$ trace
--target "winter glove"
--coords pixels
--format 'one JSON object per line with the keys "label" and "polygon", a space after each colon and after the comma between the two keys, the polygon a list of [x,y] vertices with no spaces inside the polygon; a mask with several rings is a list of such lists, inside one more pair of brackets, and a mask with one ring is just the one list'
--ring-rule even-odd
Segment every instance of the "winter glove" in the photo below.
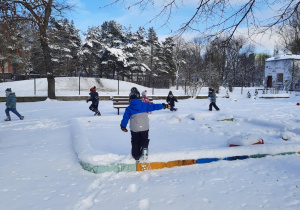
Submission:
{"label": "winter glove", "polygon": [[128,132],[128,131],[125,126],[124,128],[121,124],[120,126],[122,131],[124,132]]}
{"label": "winter glove", "polygon": [[164,109],[167,109],[165,108],[170,109],[170,105],[168,104],[162,103],[162,104],[164,107]]}
{"label": "winter glove", "polygon": [[86,100],[86,103],[90,102],[88,101],[90,100]]}

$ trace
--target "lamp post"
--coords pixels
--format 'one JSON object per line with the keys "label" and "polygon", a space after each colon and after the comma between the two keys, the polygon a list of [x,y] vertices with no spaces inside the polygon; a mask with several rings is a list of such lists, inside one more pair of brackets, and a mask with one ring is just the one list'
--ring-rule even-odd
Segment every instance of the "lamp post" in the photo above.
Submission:
{"label": "lamp post", "polygon": [[118,87],[118,96],[119,94],[119,69],[117,72]]}
{"label": "lamp post", "polygon": [[34,94],[36,97],[36,77],[34,75]]}
{"label": "lamp post", "polygon": [[80,94],[80,81],[81,75],[81,71],[79,71],[79,96]]}

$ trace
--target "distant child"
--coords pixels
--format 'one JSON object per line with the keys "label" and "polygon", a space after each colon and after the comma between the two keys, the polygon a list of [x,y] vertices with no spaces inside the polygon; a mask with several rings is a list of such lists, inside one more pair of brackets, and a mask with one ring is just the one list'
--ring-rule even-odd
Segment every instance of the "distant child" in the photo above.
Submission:
{"label": "distant child", "polygon": [[209,111],[212,111],[212,106],[218,111],[220,110],[216,104],[216,96],[215,92],[213,88],[209,88],[209,93],[208,98],[210,98]]}
{"label": "distant child", "polygon": [[147,112],[169,108],[168,104],[155,104],[143,103],[140,99],[140,95],[137,89],[135,87],[135,92],[131,92],[130,99],[130,105],[126,109],[121,122],[120,127],[123,132],[128,132],[126,127],[130,119],[131,142],[132,147],[131,152],[133,158],[138,161],[142,155],[144,159],[147,159],[148,153],[148,149],[149,141],[148,137],[149,129],[149,121]]}
{"label": "distant child", "polygon": [[20,119],[21,120],[25,119],[23,115],[22,117],[16,109],[16,102],[15,93],[11,91],[11,88],[7,88],[5,91],[6,95],[6,107],[5,111],[7,118],[6,117],[5,121],[11,121],[11,118],[9,113],[10,111],[17,115]]}
{"label": "distant child", "polygon": [[141,101],[144,102],[151,104],[152,102],[148,99],[147,94],[147,90],[143,91],[142,94]]}
{"label": "distant child", "polygon": [[175,107],[175,101],[178,102],[176,98],[173,94],[172,91],[169,91],[169,93],[166,100],[168,104],[169,104],[171,108],[170,107],[170,111],[177,111],[177,109],[173,107]]}
{"label": "distant child", "polygon": [[229,98],[229,94],[227,89],[226,93],[225,98]]}
{"label": "distant child", "polygon": [[251,94],[248,90],[247,97],[250,98],[251,98]]}
{"label": "distant child", "polygon": [[89,96],[90,94],[90,98],[86,100],[87,104],[89,101],[92,101],[92,103],[89,107],[90,110],[96,113],[94,115],[102,116],[101,115],[101,114],[99,110],[98,111],[99,97],[97,91],[96,93],[96,88],[95,86],[91,88],[90,91]]}

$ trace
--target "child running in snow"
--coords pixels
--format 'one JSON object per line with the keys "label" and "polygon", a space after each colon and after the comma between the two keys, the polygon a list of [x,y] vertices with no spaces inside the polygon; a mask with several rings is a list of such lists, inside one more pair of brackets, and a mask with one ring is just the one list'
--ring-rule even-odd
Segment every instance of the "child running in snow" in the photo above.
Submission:
{"label": "child running in snow", "polygon": [[9,113],[10,111],[17,115],[20,119],[21,120],[25,119],[24,118],[24,116],[20,115],[18,111],[16,109],[16,102],[15,93],[11,91],[11,88],[8,88],[5,90],[6,94],[6,107],[5,111],[7,118],[6,117],[5,121],[11,121],[11,118]]}
{"label": "child running in snow", "polygon": [[248,90],[247,97],[250,98],[251,98],[251,94]]}
{"label": "child running in snow", "polygon": [[218,111],[220,110],[216,104],[216,96],[215,92],[213,88],[209,88],[209,93],[208,98],[210,98],[210,102],[211,102],[209,105],[209,111],[212,111],[212,106]]}
{"label": "child running in snow", "polygon": [[168,104],[169,104],[171,108],[170,107],[170,111],[177,111],[177,109],[173,107],[175,107],[175,101],[178,102],[176,98],[173,94],[172,91],[169,91],[169,93],[166,100]]}
{"label": "child running in snow", "polygon": [[90,91],[89,96],[90,94],[90,98],[86,100],[87,104],[89,101],[92,101],[92,103],[89,107],[90,110],[96,113],[94,115],[102,116],[101,115],[101,114],[99,110],[98,111],[99,97],[97,91],[96,93],[96,88],[95,86],[91,88]]}
{"label": "child running in snow", "polygon": [[121,122],[120,127],[123,132],[128,132],[126,127],[130,119],[131,142],[132,147],[131,152],[133,158],[138,161],[142,155],[145,160],[148,155],[148,149],[149,141],[148,137],[149,129],[149,121],[147,112],[169,108],[168,104],[161,103],[163,104],[155,104],[143,103],[140,99],[140,95],[137,89],[135,87],[134,91],[131,91],[130,98],[130,105],[126,109]]}

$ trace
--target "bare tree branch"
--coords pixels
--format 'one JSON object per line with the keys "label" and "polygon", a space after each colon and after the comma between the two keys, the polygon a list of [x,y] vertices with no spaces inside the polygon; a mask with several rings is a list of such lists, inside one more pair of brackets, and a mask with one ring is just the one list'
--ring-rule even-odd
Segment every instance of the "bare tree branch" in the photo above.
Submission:
{"label": "bare tree branch", "polygon": [[[181,34],[190,31],[197,31],[208,37],[213,36],[217,36],[221,34],[229,34],[230,39],[237,32],[238,28],[244,26],[250,29],[256,29],[256,33],[263,33],[267,30],[284,23],[289,20],[298,9],[300,4],[300,0],[252,0],[233,2],[230,0],[199,0],[198,6],[195,8],[195,12],[191,16],[187,22],[182,23],[178,29],[173,29],[174,33]],[[149,23],[157,19],[165,18],[165,22],[160,25],[167,26],[171,19],[176,14],[172,11],[175,9],[180,9],[179,3],[185,5],[189,3],[181,0],[164,0],[164,4],[157,14],[152,17],[148,22]],[[130,4],[128,8],[136,6],[142,11],[154,4],[161,2],[157,0],[138,0],[134,1],[124,0],[114,0],[102,8],[119,3],[125,4]],[[263,8],[268,9],[274,12],[273,15],[264,17],[258,17],[257,12],[263,12]]]}

